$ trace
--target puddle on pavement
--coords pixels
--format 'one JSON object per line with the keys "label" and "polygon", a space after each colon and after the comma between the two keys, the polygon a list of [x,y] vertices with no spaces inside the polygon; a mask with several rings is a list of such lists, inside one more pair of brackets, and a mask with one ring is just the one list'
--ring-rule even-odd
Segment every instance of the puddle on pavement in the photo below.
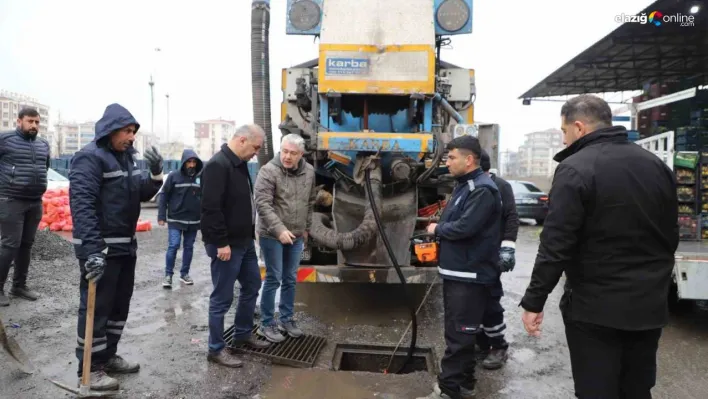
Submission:
{"label": "puddle on pavement", "polygon": [[272,377],[268,386],[259,396],[263,399],[299,399],[322,398],[354,399],[381,398],[381,395],[363,388],[359,377],[351,373],[320,370],[295,369],[284,367],[274,367],[272,371]]}
{"label": "puddle on pavement", "polygon": [[[336,325],[356,325],[393,326],[409,322],[410,314],[405,302],[401,285],[397,284],[363,284],[333,283],[331,284],[298,284],[296,294],[296,302],[307,303],[306,311],[310,315],[316,317],[325,323],[332,323]],[[409,285],[416,307],[423,298],[428,287],[427,285]],[[420,318],[424,317],[421,312]],[[432,301],[429,296],[428,301]]]}

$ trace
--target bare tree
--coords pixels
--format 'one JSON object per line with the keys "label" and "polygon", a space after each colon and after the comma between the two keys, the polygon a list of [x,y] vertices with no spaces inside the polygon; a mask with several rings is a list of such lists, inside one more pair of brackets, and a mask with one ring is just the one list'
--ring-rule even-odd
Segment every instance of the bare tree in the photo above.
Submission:
{"label": "bare tree", "polygon": [[64,132],[60,129],[58,129],[54,134],[54,139],[57,153],[56,151],[55,157],[58,157],[64,154]]}

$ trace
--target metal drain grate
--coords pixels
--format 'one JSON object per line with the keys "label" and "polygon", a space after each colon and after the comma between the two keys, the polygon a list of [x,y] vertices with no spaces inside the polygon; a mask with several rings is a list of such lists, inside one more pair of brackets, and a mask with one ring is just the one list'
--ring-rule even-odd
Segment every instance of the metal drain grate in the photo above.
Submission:
{"label": "metal drain grate", "polygon": [[[319,353],[326,343],[326,338],[312,335],[305,334],[297,339],[287,336],[285,340],[281,343],[273,344],[269,347],[264,349],[255,349],[245,346],[234,349],[240,352],[250,354],[268,359],[274,363],[300,368],[313,367]],[[228,346],[231,345],[233,336],[234,326],[232,326],[224,332],[224,338]],[[257,326],[254,326],[253,333],[253,337],[261,341],[266,341],[263,337],[256,335]]]}

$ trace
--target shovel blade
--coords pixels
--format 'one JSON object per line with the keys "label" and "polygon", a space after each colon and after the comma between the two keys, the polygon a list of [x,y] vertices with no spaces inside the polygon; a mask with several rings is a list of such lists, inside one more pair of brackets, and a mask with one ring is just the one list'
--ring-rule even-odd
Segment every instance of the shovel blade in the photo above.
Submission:
{"label": "shovel blade", "polygon": [[0,343],[5,351],[10,355],[10,357],[20,370],[27,374],[33,374],[34,370],[34,367],[27,356],[16,341],[11,337],[7,336],[2,322],[0,322]]}
{"label": "shovel blade", "polygon": [[111,396],[123,394],[123,390],[105,391],[99,391],[87,389],[82,389],[75,387],[70,386],[61,382],[54,380],[50,380],[52,383],[61,388],[76,395],[81,398],[98,397],[106,397]]}

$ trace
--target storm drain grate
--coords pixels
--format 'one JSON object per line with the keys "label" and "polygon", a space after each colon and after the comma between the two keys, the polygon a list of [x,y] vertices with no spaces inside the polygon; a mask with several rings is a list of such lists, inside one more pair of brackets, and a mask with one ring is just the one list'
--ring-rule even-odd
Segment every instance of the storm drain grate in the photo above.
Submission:
{"label": "storm drain grate", "polygon": [[[317,357],[326,342],[326,338],[312,335],[305,334],[301,337],[296,339],[286,335],[286,339],[282,343],[272,344],[268,348],[262,349],[255,349],[245,346],[235,348],[237,351],[265,358],[275,363],[295,367],[313,367]],[[227,345],[231,345],[233,336],[234,326],[232,326],[225,331],[224,336]],[[254,326],[253,333],[253,337],[261,341],[265,341],[265,339],[254,332],[258,329]]]}
{"label": "storm drain grate", "polygon": [[[397,372],[407,357],[408,349],[404,347],[398,348],[392,361],[391,358],[395,347],[391,346],[370,345],[364,344],[337,344],[334,353],[332,364],[332,370],[337,371],[359,371],[381,373],[386,372],[387,365],[391,362],[390,370],[387,372]],[[427,371],[433,375],[437,375],[437,367],[433,350],[429,348],[416,347],[413,353],[413,356],[401,373],[406,374],[421,371]]]}

